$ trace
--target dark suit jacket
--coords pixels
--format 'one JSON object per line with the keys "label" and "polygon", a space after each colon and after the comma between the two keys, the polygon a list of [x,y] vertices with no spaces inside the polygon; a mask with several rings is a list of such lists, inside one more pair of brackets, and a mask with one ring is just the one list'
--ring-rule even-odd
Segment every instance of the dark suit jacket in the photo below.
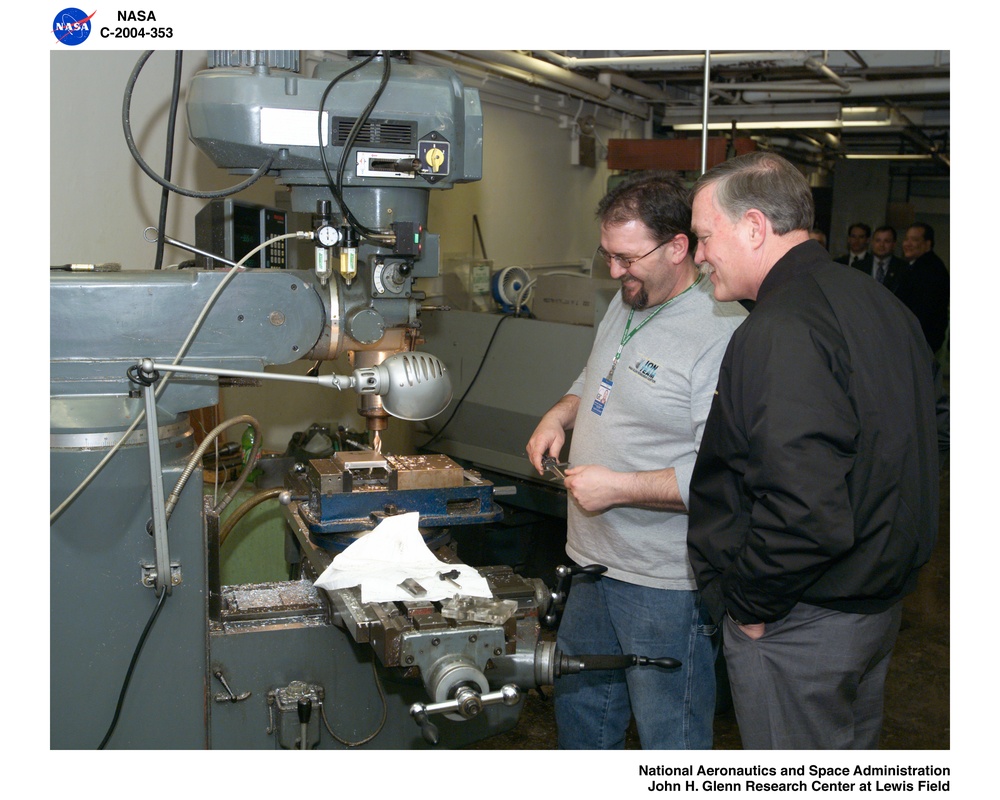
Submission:
{"label": "dark suit jacket", "polygon": [[[871,274],[873,259],[872,251],[868,251],[863,258],[859,261],[854,262],[851,266]],[[837,263],[847,265],[850,260],[850,253],[833,260]]]}
{"label": "dark suit jacket", "polygon": [[949,322],[950,292],[950,274],[943,262],[933,251],[929,251],[903,270],[896,286],[893,290],[896,295],[913,313],[919,321],[929,345],[934,353],[940,349],[944,341]]}
{"label": "dark suit jacket", "polygon": [[[887,288],[894,292],[908,264],[902,259],[895,256],[890,256],[887,271],[882,283]],[[872,253],[872,258],[869,263],[868,272],[871,275],[875,268],[875,259]]]}

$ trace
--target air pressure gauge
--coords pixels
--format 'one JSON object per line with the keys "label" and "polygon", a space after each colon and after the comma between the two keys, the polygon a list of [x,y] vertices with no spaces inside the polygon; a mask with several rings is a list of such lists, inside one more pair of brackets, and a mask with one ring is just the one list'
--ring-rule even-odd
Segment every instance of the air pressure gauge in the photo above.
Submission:
{"label": "air pressure gauge", "polygon": [[340,239],[340,234],[337,228],[331,225],[321,225],[316,231],[316,239],[323,247],[331,247],[337,244]]}

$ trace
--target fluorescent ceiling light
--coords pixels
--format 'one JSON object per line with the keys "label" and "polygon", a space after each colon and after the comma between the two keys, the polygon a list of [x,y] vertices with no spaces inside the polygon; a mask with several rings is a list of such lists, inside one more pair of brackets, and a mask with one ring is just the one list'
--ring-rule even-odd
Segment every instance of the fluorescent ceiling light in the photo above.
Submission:
{"label": "fluorescent ceiling light", "polygon": [[[710,109],[707,129],[712,130],[730,130],[735,123],[737,130],[787,129],[839,129],[849,127],[858,128],[891,126],[893,122],[891,110],[884,106],[855,106],[843,107],[838,103],[743,105],[742,106],[716,106]],[[664,115],[663,123],[678,131],[695,131],[703,129],[703,117],[688,110],[682,113],[669,112]]]}
{"label": "fluorescent ceiling light", "polygon": [[869,127],[888,126],[893,123],[891,110],[887,107],[875,106],[849,106],[843,108],[841,118],[844,127]]}
{"label": "fluorescent ceiling light", "polygon": [[[839,128],[843,125],[840,120],[833,119],[793,120],[763,120],[745,121],[736,119],[736,126],[738,130],[785,129],[824,129]],[[706,127],[699,123],[689,123],[675,124],[671,127],[676,131],[690,131],[701,130],[705,127],[709,130],[731,130],[733,126],[733,120],[725,122],[709,122]]]}
{"label": "fluorescent ceiling light", "polygon": [[862,153],[854,153],[852,154],[845,154],[845,158],[849,159],[870,160],[932,160],[933,154],[892,154]]}

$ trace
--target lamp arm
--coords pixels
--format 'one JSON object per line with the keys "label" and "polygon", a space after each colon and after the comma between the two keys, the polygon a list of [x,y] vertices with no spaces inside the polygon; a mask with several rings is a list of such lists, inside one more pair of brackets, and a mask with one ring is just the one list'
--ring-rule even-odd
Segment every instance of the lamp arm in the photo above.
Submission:
{"label": "lamp arm", "polygon": [[196,374],[213,376],[271,380],[314,384],[339,390],[355,388],[358,380],[356,375],[338,375],[334,374],[317,376],[295,375],[280,373],[268,373],[261,371],[237,370],[198,365],[187,365],[165,364],[148,359],[142,359],[137,366],[146,375],[154,372]]}

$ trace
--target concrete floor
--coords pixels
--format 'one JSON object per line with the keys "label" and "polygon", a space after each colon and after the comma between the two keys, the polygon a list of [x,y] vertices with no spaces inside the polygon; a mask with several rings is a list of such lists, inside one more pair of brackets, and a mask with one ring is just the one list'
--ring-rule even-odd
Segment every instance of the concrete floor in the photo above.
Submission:
{"label": "concrete floor", "polygon": [[[917,590],[904,601],[903,620],[887,679],[884,723],[880,748],[890,750],[947,750],[951,747],[950,711],[950,471],[946,469],[941,478],[941,518],[939,539],[932,558],[922,571]],[[469,746],[473,750],[507,749],[556,749],[556,729],[552,704],[547,695],[534,690],[526,697],[524,710],[516,727],[508,732]],[[734,713],[730,707],[716,716],[714,750],[742,750]],[[626,738],[626,749],[641,749],[633,726]]]}

